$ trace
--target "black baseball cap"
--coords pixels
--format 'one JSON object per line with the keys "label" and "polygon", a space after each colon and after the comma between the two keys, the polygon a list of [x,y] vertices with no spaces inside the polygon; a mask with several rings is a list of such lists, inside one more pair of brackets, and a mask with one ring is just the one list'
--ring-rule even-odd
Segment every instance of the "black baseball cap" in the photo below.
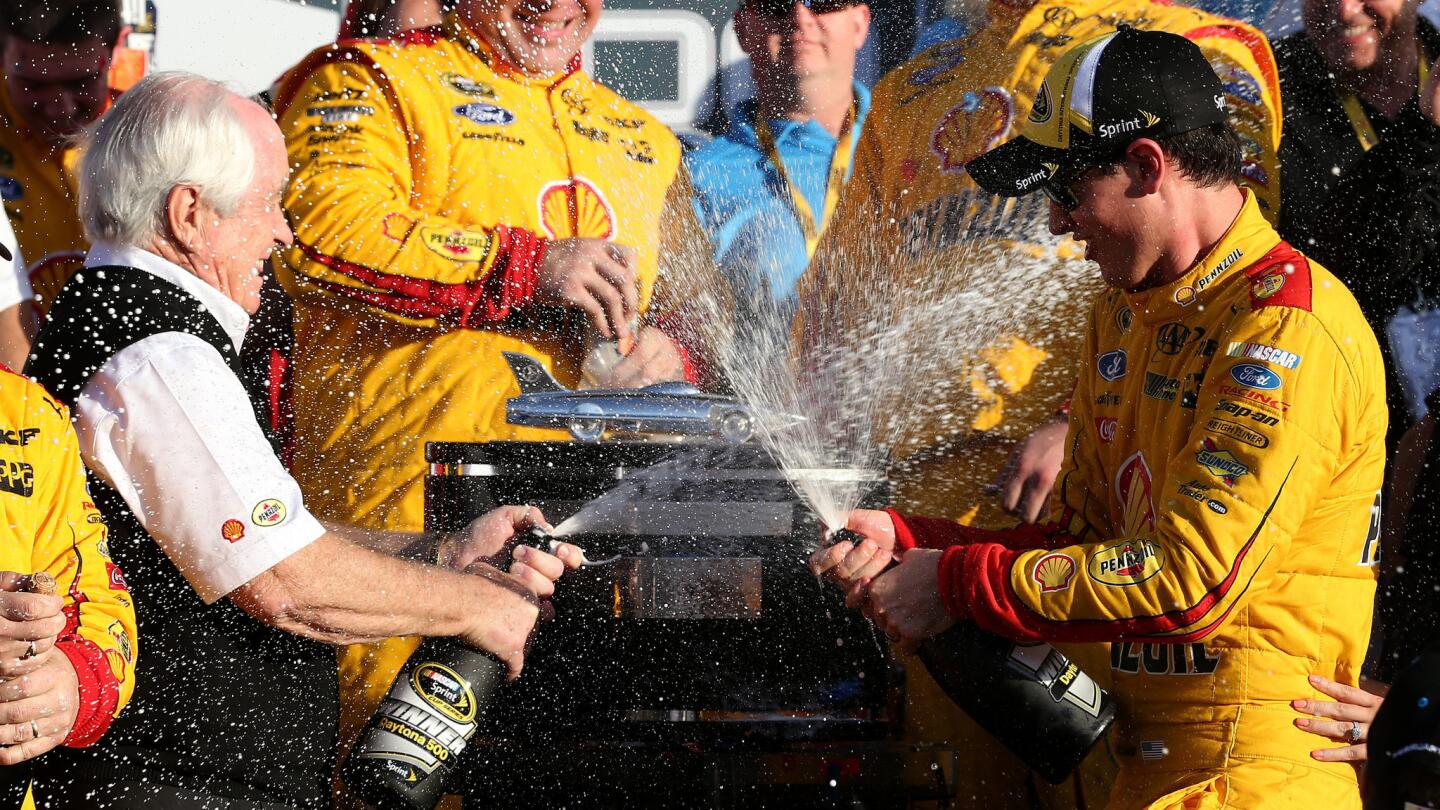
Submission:
{"label": "black baseball cap", "polygon": [[969,162],[966,169],[981,188],[1004,197],[1020,196],[1038,190],[1051,179],[1070,179],[1110,158],[1135,139],[1182,133],[1227,120],[1223,88],[1212,68],[1196,44],[1178,35],[1123,26],[1118,30],[1075,46],[1052,65],[1034,99],[1032,108],[1017,137]]}
{"label": "black baseball cap", "polygon": [[1366,787],[1365,810],[1440,810],[1440,652],[1432,651],[1420,656],[1396,678],[1370,728],[1367,741]]}

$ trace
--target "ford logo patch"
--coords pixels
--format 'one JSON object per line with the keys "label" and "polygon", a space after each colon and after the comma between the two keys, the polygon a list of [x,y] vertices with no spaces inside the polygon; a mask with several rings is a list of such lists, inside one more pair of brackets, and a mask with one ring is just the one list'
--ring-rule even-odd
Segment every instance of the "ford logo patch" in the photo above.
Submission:
{"label": "ford logo patch", "polygon": [[509,110],[492,104],[476,102],[454,106],[453,112],[457,115],[465,118],[477,124],[500,126],[508,126],[516,120],[515,114]]}
{"label": "ford logo patch", "polygon": [[1231,368],[1230,375],[1240,385],[1254,389],[1263,390],[1275,390],[1281,386],[1281,379],[1277,374],[1261,366],[1254,364],[1240,364]]}
{"label": "ford logo patch", "polygon": [[1101,355],[1097,362],[1097,369],[1101,377],[1107,381],[1115,381],[1125,376],[1127,369],[1127,354],[1122,350],[1115,350]]}

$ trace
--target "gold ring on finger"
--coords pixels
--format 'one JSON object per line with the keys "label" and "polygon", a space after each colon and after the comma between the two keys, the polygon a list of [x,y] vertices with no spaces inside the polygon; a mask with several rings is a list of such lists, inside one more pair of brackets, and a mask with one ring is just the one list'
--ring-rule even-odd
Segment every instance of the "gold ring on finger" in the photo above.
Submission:
{"label": "gold ring on finger", "polygon": [[30,723],[31,728],[34,739],[39,739],[41,736],[37,721],[32,719]]}

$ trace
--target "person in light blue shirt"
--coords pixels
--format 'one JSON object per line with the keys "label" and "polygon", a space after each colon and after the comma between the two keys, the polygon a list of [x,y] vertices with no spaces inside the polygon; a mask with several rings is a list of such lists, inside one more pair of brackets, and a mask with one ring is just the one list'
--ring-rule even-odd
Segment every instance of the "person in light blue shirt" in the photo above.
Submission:
{"label": "person in light blue shirt", "polygon": [[854,80],[856,57],[869,32],[870,8],[855,0],[745,0],[735,14],[736,37],[750,58],[757,97],[739,108],[729,132],[687,156],[697,213],[710,238],[717,264],[733,285],[743,318],[764,309],[787,326],[796,286],[848,176],[854,151],[870,101],[869,90]]}

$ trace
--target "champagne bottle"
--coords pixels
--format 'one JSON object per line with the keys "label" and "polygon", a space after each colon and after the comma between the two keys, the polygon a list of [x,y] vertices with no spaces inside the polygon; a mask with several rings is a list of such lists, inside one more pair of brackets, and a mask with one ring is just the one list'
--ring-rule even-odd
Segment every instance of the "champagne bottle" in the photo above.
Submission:
{"label": "champagne bottle", "polygon": [[[492,655],[474,649],[453,638],[428,638],[409,658],[347,758],[341,773],[346,784],[367,802],[383,810],[431,810],[444,794],[446,783],[508,672],[505,664]],[[531,528],[521,542],[549,552],[555,542],[542,528]]]}
{"label": "champagne bottle", "polygon": [[1074,770],[1113,723],[1116,711],[1113,698],[1067,657],[1048,643],[1020,644],[982,630],[971,622],[965,621],[922,643],[918,652],[929,673],[956,704],[1025,763],[1053,784],[1060,783]]}
{"label": "champagne bottle", "polygon": [[346,784],[366,801],[382,810],[431,810],[445,792],[445,785],[461,754],[474,736],[481,717],[508,673],[505,665],[494,656],[472,649],[456,639],[427,639],[408,660],[346,760],[342,775]]}
{"label": "champagne bottle", "polygon": [[[1116,708],[1112,697],[1060,651],[1046,643],[1022,644],[988,633],[969,621],[961,621],[943,633],[922,642],[917,653],[931,675],[952,701],[1025,763],[1052,783],[1059,784],[1077,767],[1114,721]],[[864,538],[851,530],[839,530],[832,541],[856,543]]]}

